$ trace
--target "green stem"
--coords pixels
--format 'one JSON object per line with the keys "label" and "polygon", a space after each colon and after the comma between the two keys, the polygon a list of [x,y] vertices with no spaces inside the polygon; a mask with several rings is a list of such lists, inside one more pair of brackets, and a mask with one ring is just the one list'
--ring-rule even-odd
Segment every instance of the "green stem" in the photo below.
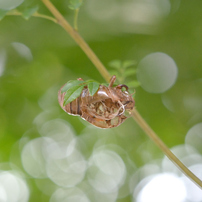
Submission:
{"label": "green stem", "polygon": [[33,14],[32,16],[46,19],[54,22],[55,23],[57,23],[57,20],[55,18],[45,15],[41,14],[37,12],[38,13]]}
{"label": "green stem", "polygon": [[[66,30],[75,41],[82,49],[86,54],[106,81],[109,82],[111,76],[110,75],[104,66],[95,54],[88,45],[83,39],[70,25],[55,7],[49,0],[42,0],[42,1],[55,17],[60,25]],[[135,108],[132,113],[132,117],[143,130],[155,143],[165,154],[183,173],[197,185],[201,188],[202,188],[202,181],[196,176],[178,159],[162,141],[150,127],[144,120]]]}
{"label": "green stem", "polygon": [[78,30],[78,17],[79,9],[77,9],[75,10],[74,21],[74,28],[77,32]]}
{"label": "green stem", "polygon": [[[34,17],[37,17],[49,20],[55,23],[57,23],[57,20],[55,18],[42,14],[41,14],[37,12],[31,15]],[[23,13],[20,12],[16,10],[12,10],[10,11],[5,15],[12,16],[12,15],[15,16],[23,16]]]}

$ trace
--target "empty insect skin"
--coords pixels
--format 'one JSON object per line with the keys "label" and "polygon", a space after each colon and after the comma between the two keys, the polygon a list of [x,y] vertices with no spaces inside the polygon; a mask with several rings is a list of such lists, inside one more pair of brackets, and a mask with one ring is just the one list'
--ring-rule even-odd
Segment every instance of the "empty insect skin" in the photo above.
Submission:
{"label": "empty insect skin", "polygon": [[61,93],[61,88],[58,93],[58,100],[61,107],[64,111],[71,115],[79,116],[90,123],[97,127],[102,128],[110,128],[117,127],[127,119],[127,116],[124,116],[125,112],[131,112],[134,107],[135,103],[133,97],[129,94],[128,90],[128,86],[121,84],[114,87],[113,86],[117,76],[112,76],[108,87],[104,86],[105,85],[100,85],[96,93],[92,97],[89,93],[87,86],[85,86],[82,92],[79,97],[74,100],[70,103],[64,106],[63,105],[65,93]]}

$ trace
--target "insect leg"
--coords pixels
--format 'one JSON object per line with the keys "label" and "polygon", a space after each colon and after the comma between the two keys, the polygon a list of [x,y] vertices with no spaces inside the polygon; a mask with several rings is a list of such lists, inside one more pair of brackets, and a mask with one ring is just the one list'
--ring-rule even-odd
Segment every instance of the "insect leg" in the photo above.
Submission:
{"label": "insect leg", "polygon": [[115,74],[114,76],[112,76],[110,80],[109,87],[112,87],[116,79],[116,78]]}
{"label": "insect leg", "polygon": [[124,87],[126,90],[127,92],[128,90],[129,89],[127,85],[123,84],[120,84],[115,87],[121,89]]}
{"label": "insect leg", "polygon": [[122,109],[124,110],[118,115],[122,115],[125,111],[125,107],[119,100],[118,102],[121,106],[118,111],[120,111]]}

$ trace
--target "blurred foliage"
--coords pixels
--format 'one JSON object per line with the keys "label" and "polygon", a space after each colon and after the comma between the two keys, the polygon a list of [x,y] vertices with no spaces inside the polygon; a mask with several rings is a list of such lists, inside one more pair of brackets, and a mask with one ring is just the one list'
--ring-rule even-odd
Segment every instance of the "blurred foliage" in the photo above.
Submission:
{"label": "blurred foliage", "polygon": [[79,9],[80,8],[82,4],[82,0],[70,0],[69,3],[69,8],[73,10]]}
{"label": "blurred foliage", "polygon": [[[115,145],[125,151],[118,153],[116,149],[112,150],[120,155],[127,168],[127,173],[133,173],[139,168],[149,163],[157,163],[164,156],[131,118],[117,128],[106,130],[91,128],[88,123],[78,117],[67,115],[60,107],[57,100],[57,91],[69,80],[74,80],[78,78],[93,79],[101,83],[105,82],[96,69],[83,52],[60,26],[44,19],[30,17],[36,10],[47,15],[52,15],[39,0],[25,0],[18,8],[21,12],[25,8],[29,8],[24,14],[28,21],[18,16],[5,16],[7,11],[0,11],[0,18],[4,18],[0,22],[0,163],[8,162],[13,165],[11,169],[22,172],[30,190],[30,202],[41,201],[45,202],[49,200],[56,187],[60,187],[47,178],[41,179],[30,176],[25,170],[21,161],[23,146],[29,141],[41,136],[41,126],[49,121],[58,119],[67,121],[77,137],[83,142],[79,147],[85,159],[89,159],[95,147]],[[178,79],[174,86],[163,94],[150,94],[140,87],[136,88],[135,100],[137,109],[162,140],[170,147],[183,144],[188,130],[196,124],[202,122],[201,104],[202,96],[201,86],[202,70],[201,66],[202,62],[202,14],[201,10],[202,4],[201,0],[191,1],[170,1],[169,6],[163,5],[157,5],[159,13],[154,13],[151,7],[146,6],[144,10],[139,10],[139,16],[137,10],[141,1],[136,0],[112,1],[103,1],[85,0],[81,7],[78,21],[80,33],[108,69],[112,70],[109,63],[117,58],[116,63],[110,65],[115,67],[121,61],[135,61],[140,62],[142,58],[151,53],[158,52],[166,53],[174,59],[178,68]],[[69,1],[64,0],[60,1],[52,0],[53,4],[57,7],[69,22],[73,22],[73,14],[69,8]],[[13,41],[26,45],[31,51],[34,60],[29,60],[23,52],[14,48]],[[130,78],[125,78],[124,82],[134,82],[130,85],[137,85],[136,74],[130,73]],[[131,201],[132,194],[123,195],[116,200],[120,202]],[[136,72],[136,65],[128,68],[132,73]],[[87,189],[83,182],[78,185]],[[123,71],[124,76],[128,76],[127,71]],[[49,189],[45,190],[44,187],[49,184]]]}
{"label": "blurred foliage", "polygon": [[126,83],[129,88],[129,91],[132,95],[133,93],[135,88],[139,87],[140,85],[136,78],[135,80],[134,77],[135,75],[137,70],[133,67],[138,63],[132,60],[127,60],[122,62],[119,60],[113,60],[111,61],[110,61],[109,65],[112,69],[109,70],[109,73],[112,75],[116,75],[117,77],[117,82],[120,83]]}
{"label": "blurred foliage", "polygon": [[35,13],[37,12],[38,8],[38,6],[33,7],[27,8],[22,12],[23,15],[22,16],[27,20]]}

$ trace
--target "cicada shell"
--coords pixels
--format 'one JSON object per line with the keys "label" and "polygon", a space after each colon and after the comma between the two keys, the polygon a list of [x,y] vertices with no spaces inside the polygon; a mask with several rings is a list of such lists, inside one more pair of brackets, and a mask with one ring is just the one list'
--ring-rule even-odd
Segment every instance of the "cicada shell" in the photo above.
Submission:
{"label": "cicada shell", "polygon": [[135,103],[133,97],[129,94],[128,90],[128,86],[121,84],[114,87],[113,86],[117,76],[112,76],[108,87],[104,86],[105,85],[100,85],[96,93],[92,97],[86,85],[80,95],[80,96],[70,103],[64,106],[63,105],[65,93],[61,93],[61,88],[58,93],[58,99],[60,105],[64,111],[71,115],[79,116],[90,123],[97,127],[102,128],[110,128],[117,127],[127,119],[125,112],[131,112],[134,107]]}

